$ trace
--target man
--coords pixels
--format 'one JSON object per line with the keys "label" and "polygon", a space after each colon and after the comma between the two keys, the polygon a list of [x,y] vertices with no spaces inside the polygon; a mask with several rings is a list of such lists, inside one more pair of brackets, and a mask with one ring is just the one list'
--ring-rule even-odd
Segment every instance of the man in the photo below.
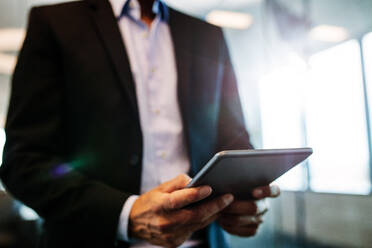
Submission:
{"label": "man", "polygon": [[[226,149],[244,149],[252,147],[245,129],[235,78],[221,29],[167,8],[163,2],[151,0],[86,0],[32,9],[27,34],[14,75],[6,129],[7,138],[1,175],[6,186],[13,195],[37,211],[44,220],[44,230],[41,247],[151,247],[150,244],[171,247],[182,245],[186,247],[227,246],[220,227],[230,233],[242,236],[254,236],[265,210],[254,201],[235,201],[230,193],[194,207],[186,207],[210,195],[212,189],[208,186],[184,189],[190,179],[185,173],[193,175],[218,151]],[[266,186],[255,190],[252,195],[258,199],[279,195],[278,188]]]}

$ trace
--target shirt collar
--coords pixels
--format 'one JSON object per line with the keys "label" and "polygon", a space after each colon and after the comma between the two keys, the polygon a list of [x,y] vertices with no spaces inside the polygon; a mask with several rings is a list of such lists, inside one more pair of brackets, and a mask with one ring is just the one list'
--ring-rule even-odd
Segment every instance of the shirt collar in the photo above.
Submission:
{"label": "shirt collar", "polygon": [[[116,17],[119,21],[123,16],[130,16],[132,10],[140,7],[138,1],[136,0],[110,0],[111,3]],[[169,11],[167,5],[161,0],[155,0],[152,9],[154,14],[160,17],[161,21],[168,21],[169,13]]]}

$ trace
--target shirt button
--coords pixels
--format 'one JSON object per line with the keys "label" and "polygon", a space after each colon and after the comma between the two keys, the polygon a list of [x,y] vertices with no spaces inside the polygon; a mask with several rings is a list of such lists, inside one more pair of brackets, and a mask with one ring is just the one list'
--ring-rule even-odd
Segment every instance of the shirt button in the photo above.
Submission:
{"label": "shirt button", "polygon": [[129,161],[130,165],[134,166],[138,164],[139,160],[139,156],[135,154],[131,156]]}
{"label": "shirt button", "polygon": [[167,155],[165,151],[158,151],[157,153],[158,157],[163,158],[161,159],[165,159]]}
{"label": "shirt button", "polygon": [[160,115],[160,110],[158,109],[157,108],[154,112],[157,116]]}

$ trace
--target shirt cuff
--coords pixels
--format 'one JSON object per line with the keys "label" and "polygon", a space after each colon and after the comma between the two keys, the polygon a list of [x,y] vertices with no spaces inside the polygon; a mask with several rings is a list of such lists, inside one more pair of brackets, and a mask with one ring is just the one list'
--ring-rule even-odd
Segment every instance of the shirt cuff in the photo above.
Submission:
{"label": "shirt cuff", "polygon": [[118,230],[118,239],[126,242],[130,242],[129,236],[128,235],[128,231],[129,217],[132,206],[139,196],[137,195],[131,195],[126,201],[123,206],[120,216]]}

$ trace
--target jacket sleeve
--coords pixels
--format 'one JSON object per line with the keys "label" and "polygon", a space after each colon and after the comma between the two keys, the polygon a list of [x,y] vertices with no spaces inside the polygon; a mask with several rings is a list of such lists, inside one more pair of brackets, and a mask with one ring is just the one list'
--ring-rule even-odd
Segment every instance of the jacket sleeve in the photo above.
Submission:
{"label": "jacket sleeve", "polygon": [[249,135],[246,129],[243,113],[238,90],[236,78],[229,54],[227,46],[221,31],[222,49],[222,53],[224,56],[224,67],[221,91],[221,95],[218,125],[218,151],[229,149],[254,149],[250,141]]}
{"label": "jacket sleeve", "polygon": [[63,82],[62,63],[58,44],[51,31],[43,7],[31,9],[28,30],[13,77],[11,96],[5,130],[6,134],[6,141],[1,172],[1,177],[8,191],[16,198],[35,210],[39,215],[45,219],[46,224],[61,223],[73,226],[75,230],[79,230],[79,238],[98,244],[114,244],[116,236],[119,217],[124,203],[130,195],[119,191],[100,182],[91,180],[74,169],[64,157],[63,120],[64,105],[63,100]]}

